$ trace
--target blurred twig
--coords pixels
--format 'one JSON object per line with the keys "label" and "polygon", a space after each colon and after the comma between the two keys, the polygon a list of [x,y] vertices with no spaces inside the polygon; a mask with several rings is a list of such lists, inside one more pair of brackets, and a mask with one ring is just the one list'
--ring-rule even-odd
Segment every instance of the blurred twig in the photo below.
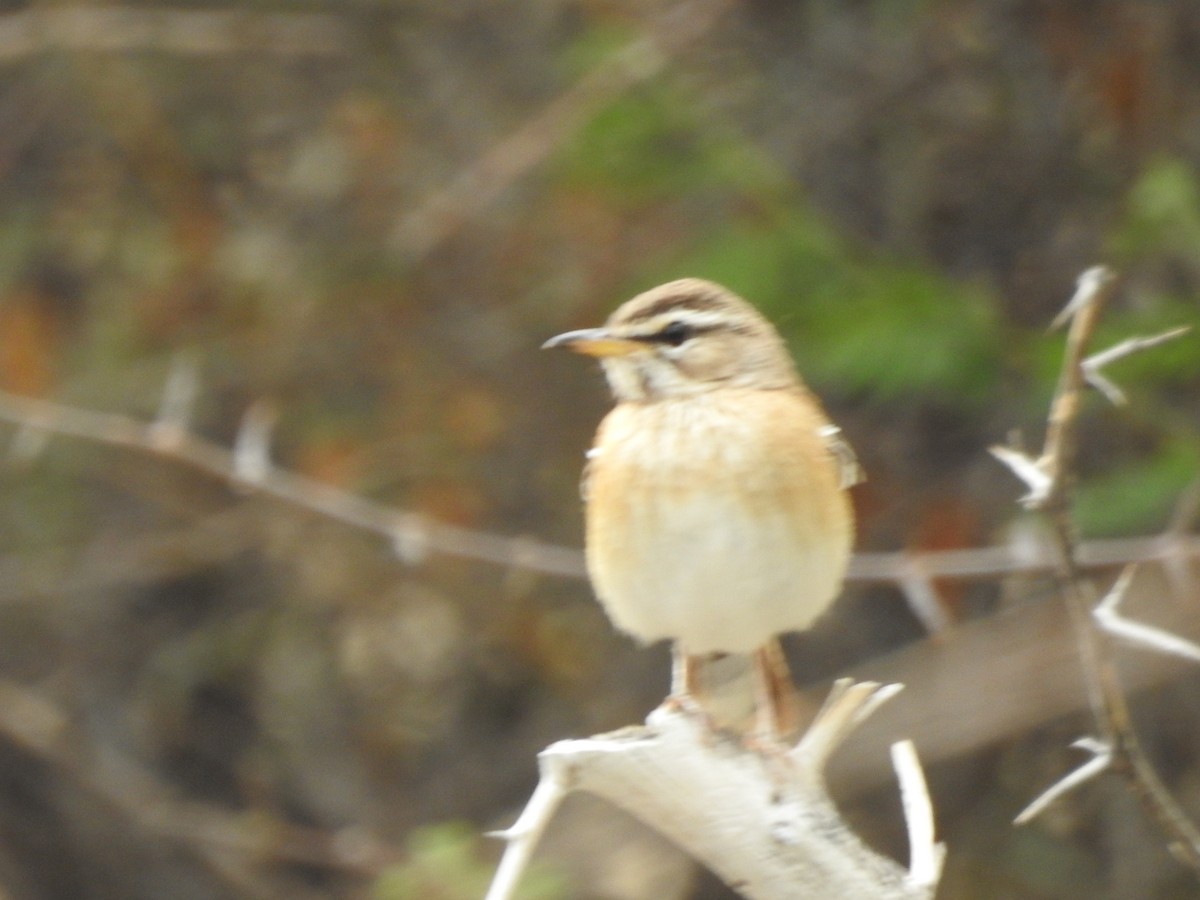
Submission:
{"label": "blurred twig", "polygon": [[402,511],[272,465],[269,458],[266,408],[257,404],[248,413],[233,451],[197,436],[173,421],[144,422],[124,415],[98,412],[0,392],[0,418],[20,425],[15,444],[18,448],[40,443],[29,436],[49,432],[154,453],[230,482],[311,510],[332,519],[385,536],[392,541],[400,558],[409,563],[421,562],[431,551],[556,575],[583,576],[582,557],[576,550],[521,538],[508,538],[432,521],[418,514]]}
{"label": "blurred twig", "polygon": [[203,10],[161,9],[118,6],[76,6],[54,7],[39,6],[0,16],[0,61],[12,61],[43,53],[64,50],[111,52],[149,51],[204,56],[251,52],[283,56],[323,56],[349,53],[352,45],[350,31],[339,16],[316,13],[272,13],[222,9]]}
{"label": "blurred twig", "polygon": [[[1110,634],[1096,625],[1094,615],[1099,603],[1094,584],[1085,576],[1079,560],[1078,541],[1071,505],[1078,420],[1083,391],[1095,374],[1089,367],[1087,353],[1103,308],[1115,281],[1114,274],[1099,266],[1082,274],[1076,293],[1055,324],[1070,320],[1065,357],[1050,412],[1042,454],[1035,459],[1013,448],[996,448],[992,451],[1030,488],[1023,503],[1043,513],[1051,525],[1058,557],[1057,576],[1072,622],[1098,737],[1085,739],[1093,759],[1050,788],[1017,819],[1024,822],[1054,799],[1109,769],[1125,775],[1148,813],[1167,836],[1168,845],[1177,858],[1194,869],[1200,869],[1200,832],[1172,797],[1145,754],[1134,729],[1128,704],[1120,682]],[[1152,346],[1165,338],[1143,340],[1140,346]],[[1126,355],[1134,345],[1127,341],[1118,355]],[[1107,382],[1104,391],[1111,398],[1116,387]]]}
{"label": "blurred twig", "polygon": [[92,754],[73,726],[71,717],[43,693],[9,680],[0,679],[0,738],[55,769],[64,778],[129,821],[188,848],[224,878],[250,890],[248,896],[276,896],[254,872],[258,865],[285,862],[342,871],[361,878],[373,878],[403,856],[399,849],[388,847],[365,829],[325,830],[284,821],[267,811],[232,812],[212,804],[183,800],[149,771],[118,753]]}
{"label": "blurred twig", "polygon": [[[47,435],[57,434],[158,455],[245,488],[254,490],[358,528],[377,533],[392,541],[401,560],[414,564],[435,553],[545,574],[578,578],[586,576],[582,554],[575,549],[523,537],[510,537],[434,522],[424,516],[385,505],[272,465],[260,426],[266,410],[256,405],[237,449],[231,450],[193,434],[174,397],[163,403],[159,419],[150,423],[120,414],[100,412],[0,391],[0,419],[19,426],[13,441],[14,452],[24,456],[44,450]],[[1034,557],[1013,547],[994,547],[930,552],[860,553],[855,556],[848,578],[851,583],[900,585],[912,591],[914,579],[991,580],[1003,576],[1052,574],[1057,563],[1051,553]],[[1200,557],[1200,538],[1174,530],[1164,535],[1090,541],[1079,546],[1076,561],[1081,568],[1111,568],[1136,563],[1169,564],[1180,559]],[[178,376],[173,374],[167,393],[179,391]],[[252,456],[246,447],[255,445],[259,447]]]}

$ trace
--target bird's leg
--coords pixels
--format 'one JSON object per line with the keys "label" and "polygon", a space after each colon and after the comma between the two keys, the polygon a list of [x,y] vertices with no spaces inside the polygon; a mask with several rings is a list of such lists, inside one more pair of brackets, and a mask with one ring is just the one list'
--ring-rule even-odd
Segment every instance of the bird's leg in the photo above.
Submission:
{"label": "bird's leg", "polygon": [[664,704],[669,708],[691,713],[700,712],[700,705],[697,700],[699,664],[701,657],[688,653],[681,643],[675,642],[672,646],[672,669],[671,690]]}
{"label": "bird's leg", "polygon": [[787,742],[799,729],[799,714],[797,693],[786,658],[778,639],[773,638],[754,652],[754,677],[755,711],[754,742],[769,746],[778,746]]}
{"label": "bird's leg", "polygon": [[698,722],[702,731],[710,737],[717,735],[721,730],[713,716],[700,700],[704,693],[704,687],[701,676],[702,665],[713,654],[691,654],[677,641],[672,648],[672,681],[670,693],[660,708],[684,714]]}

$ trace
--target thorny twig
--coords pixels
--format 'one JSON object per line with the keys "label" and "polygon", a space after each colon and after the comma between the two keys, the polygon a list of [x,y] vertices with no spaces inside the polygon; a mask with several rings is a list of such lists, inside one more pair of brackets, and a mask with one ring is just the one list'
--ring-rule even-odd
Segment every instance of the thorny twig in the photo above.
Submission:
{"label": "thorny twig", "polygon": [[[387,538],[403,561],[415,565],[435,553],[549,575],[582,578],[585,574],[582,554],[576,549],[523,537],[510,537],[436,522],[423,515],[395,508],[273,465],[269,457],[268,406],[253,406],[232,451],[191,432],[187,396],[195,393],[194,376],[176,368],[169,377],[158,419],[149,422],[121,414],[102,412],[0,391],[0,419],[17,425],[9,454],[26,463],[46,450],[49,435],[60,435],[154,455]],[[1055,569],[1050,556],[1032,556],[1009,545],[929,552],[856,553],[846,581],[854,584],[898,584],[907,594],[931,592],[933,579],[977,581],[1009,576],[1048,574]],[[1185,524],[1164,535],[1090,541],[1079,548],[1078,562],[1082,567],[1102,569],[1134,563],[1170,564],[1175,560],[1200,558],[1200,538],[1185,533]]]}
{"label": "thorny twig", "polygon": [[0,16],[0,61],[10,62],[43,53],[73,51],[120,53],[151,51],[203,57],[242,53],[288,57],[320,57],[350,55],[353,44],[351,31],[339,16],[310,12],[255,12],[233,9],[150,9],[136,6],[72,4],[26,8]]}
{"label": "thorny twig", "polygon": [[[344,872],[372,879],[403,856],[398,848],[387,845],[366,828],[325,829],[296,824],[260,810],[251,816],[223,809],[219,805],[182,799],[150,771],[119,752],[104,753],[99,761],[81,738],[68,712],[37,690],[0,677],[0,736],[6,743],[36,757],[40,763],[57,769],[68,783],[91,803],[112,811],[124,821],[187,847],[215,872],[241,882],[264,860],[277,860]],[[262,889],[253,896],[266,895]]]}
{"label": "thorny twig", "polygon": [[[1060,795],[1111,768],[1127,776],[1147,812],[1167,836],[1168,845],[1177,858],[1194,869],[1200,869],[1200,833],[1172,797],[1145,754],[1135,732],[1127,702],[1118,677],[1110,633],[1095,626],[1094,615],[1099,603],[1093,583],[1084,575],[1079,556],[1079,541],[1071,514],[1071,495],[1078,419],[1084,386],[1094,379],[1099,367],[1094,361],[1089,368],[1086,353],[1104,305],[1113,288],[1114,276],[1107,268],[1096,267],[1081,275],[1076,293],[1055,324],[1070,319],[1065,358],[1052,404],[1042,454],[1035,460],[1010,448],[995,448],[992,452],[1031,488],[1025,504],[1042,512],[1050,522],[1058,556],[1057,577],[1074,626],[1090,703],[1099,737],[1085,739],[1095,758],[1051,788],[1021,815],[1023,822]],[[1109,360],[1122,357],[1140,345],[1128,342],[1107,356]],[[1141,346],[1151,346],[1182,333],[1178,330],[1155,339],[1143,339]]]}

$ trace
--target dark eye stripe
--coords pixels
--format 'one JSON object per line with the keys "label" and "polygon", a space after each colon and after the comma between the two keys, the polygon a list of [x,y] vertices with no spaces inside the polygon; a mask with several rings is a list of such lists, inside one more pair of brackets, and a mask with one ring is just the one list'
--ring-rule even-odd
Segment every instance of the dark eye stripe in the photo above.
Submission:
{"label": "dark eye stripe", "polygon": [[742,323],[724,322],[698,325],[676,319],[657,331],[634,336],[634,340],[657,343],[664,343],[678,347],[688,339],[699,335],[720,332],[749,335],[759,333],[752,325]]}
{"label": "dark eye stripe", "polygon": [[698,335],[726,329],[725,324],[714,324],[696,325],[680,320],[674,320],[656,331],[634,336],[633,339],[649,343],[661,343],[673,346],[680,346],[689,339]]}
{"label": "dark eye stripe", "polygon": [[654,336],[654,340],[675,346],[679,346],[695,334],[697,330],[681,320],[673,320]]}

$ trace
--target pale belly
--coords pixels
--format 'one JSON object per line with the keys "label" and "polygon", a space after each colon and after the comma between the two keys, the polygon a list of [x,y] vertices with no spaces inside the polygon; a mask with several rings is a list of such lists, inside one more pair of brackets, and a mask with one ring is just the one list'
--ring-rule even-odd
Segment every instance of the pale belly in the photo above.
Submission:
{"label": "pale belly", "polygon": [[588,565],[597,594],[616,626],[645,641],[678,639],[688,652],[749,652],[780,632],[808,628],[839,592],[849,555],[852,529],[849,505],[839,485],[835,461],[827,454],[818,433],[823,420],[797,412],[786,395],[762,410],[763,420],[752,419],[736,404],[662,410],[649,407],[613,412],[603,427],[591,477],[588,513]]}

